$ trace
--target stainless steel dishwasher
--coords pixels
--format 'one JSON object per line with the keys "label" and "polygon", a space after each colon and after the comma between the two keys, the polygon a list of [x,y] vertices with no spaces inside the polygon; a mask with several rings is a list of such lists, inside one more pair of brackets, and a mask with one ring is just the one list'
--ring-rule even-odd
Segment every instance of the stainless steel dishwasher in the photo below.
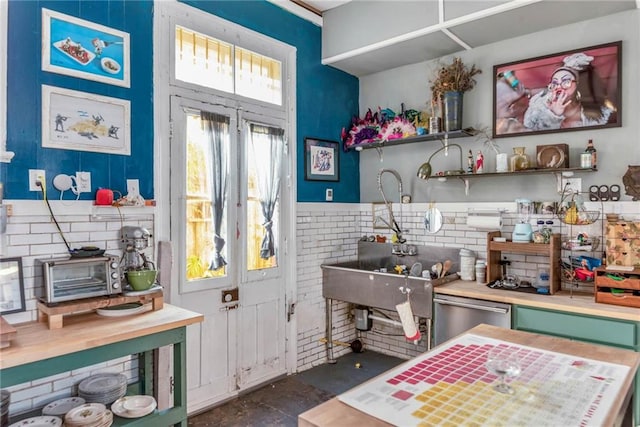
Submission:
{"label": "stainless steel dishwasher", "polygon": [[511,329],[511,305],[502,303],[455,296],[443,295],[436,295],[434,298],[434,345],[438,345],[482,323]]}

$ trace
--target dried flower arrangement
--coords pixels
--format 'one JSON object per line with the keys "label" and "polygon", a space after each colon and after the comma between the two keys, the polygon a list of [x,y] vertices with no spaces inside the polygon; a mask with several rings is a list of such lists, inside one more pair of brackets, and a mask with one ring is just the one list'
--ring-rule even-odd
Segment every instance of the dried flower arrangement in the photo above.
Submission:
{"label": "dried flower arrangement", "polygon": [[474,76],[481,73],[480,69],[476,68],[475,64],[470,67],[466,66],[459,57],[455,57],[450,65],[440,64],[433,80],[429,80],[431,84],[430,88],[432,95],[432,114],[434,114],[434,109],[436,105],[441,99],[444,93],[448,91],[452,91],[465,92],[473,89],[476,83]]}
{"label": "dried flower arrangement", "polygon": [[498,145],[495,142],[492,137],[491,129],[486,126],[476,125],[475,129],[476,141],[483,142],[483,144],[487,146],[493,150],[496,155],[500,153]]}

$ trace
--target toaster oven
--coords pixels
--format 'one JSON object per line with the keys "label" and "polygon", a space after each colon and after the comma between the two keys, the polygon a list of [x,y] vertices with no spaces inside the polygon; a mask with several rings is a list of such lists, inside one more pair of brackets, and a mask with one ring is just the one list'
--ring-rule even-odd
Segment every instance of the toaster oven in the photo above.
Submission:
{"label": "toaster oven", "polygon": [[35,272],[36,280],[40,282],[41,294],[37,296],[47,304],[93,297],[114,295],[122,293],[119,256],[106,254],[102,256],[81,258],[63,257],[59,258],[39,259],[35,261]]}

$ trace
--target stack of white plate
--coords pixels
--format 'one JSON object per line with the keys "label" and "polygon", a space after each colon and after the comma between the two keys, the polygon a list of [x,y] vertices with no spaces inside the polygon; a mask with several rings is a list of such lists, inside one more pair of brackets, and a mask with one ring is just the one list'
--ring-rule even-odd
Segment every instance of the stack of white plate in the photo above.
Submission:
{"label": "stack of white plate", "polygon": [[85,403],[85,399],[78,397],[71,397],[67,398],[59,399],[48,404],[43,408],[42,413],[43,415],[58,416],[63,417],[72,409]]}
{"label": "stack of white plate", "polygon": [[87,402],[92,403],[110,404],[126,394],[127,384],[127,378],[124,374],[107,373],[103,373],[90,376],[79,383],[78,390],[78,396],[82,398]]}
{"label": "stack of white plate", "polygon": [[65,415],[64,422],[64,427],[110,427],[113,423],[113,414],[111,411],[107,410],[105,405],[98,403],[86,403],[72,409]]}
{"label": "stack of white plate", "polygon": [[4,426],[8,425],[9,415],[10,393],[8,390],[0,390],[0,426]]}

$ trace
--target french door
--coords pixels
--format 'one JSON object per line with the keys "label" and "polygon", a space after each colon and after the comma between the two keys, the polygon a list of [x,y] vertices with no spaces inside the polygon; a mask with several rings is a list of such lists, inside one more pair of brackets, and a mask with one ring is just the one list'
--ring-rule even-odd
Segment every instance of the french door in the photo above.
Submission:
{"label": "french door", "polygon": [[196,411],[233,396],[241,391],[286,373],[286,316],[285,281],[287,241],[285,221],[289,221],[287,210],[290,195],[284,190],[286,170],[291,161],[286,144],[284,121],[258,110],[248,111],[220,103],[202,101],[174,95],[171,99],[171,197],[170,234],[176,256],[174,267],[178,272],[178,292],[172,292],[172,303],[203,314],[205,319],[202,324],[188,330],[187,344],[189,412]]}

